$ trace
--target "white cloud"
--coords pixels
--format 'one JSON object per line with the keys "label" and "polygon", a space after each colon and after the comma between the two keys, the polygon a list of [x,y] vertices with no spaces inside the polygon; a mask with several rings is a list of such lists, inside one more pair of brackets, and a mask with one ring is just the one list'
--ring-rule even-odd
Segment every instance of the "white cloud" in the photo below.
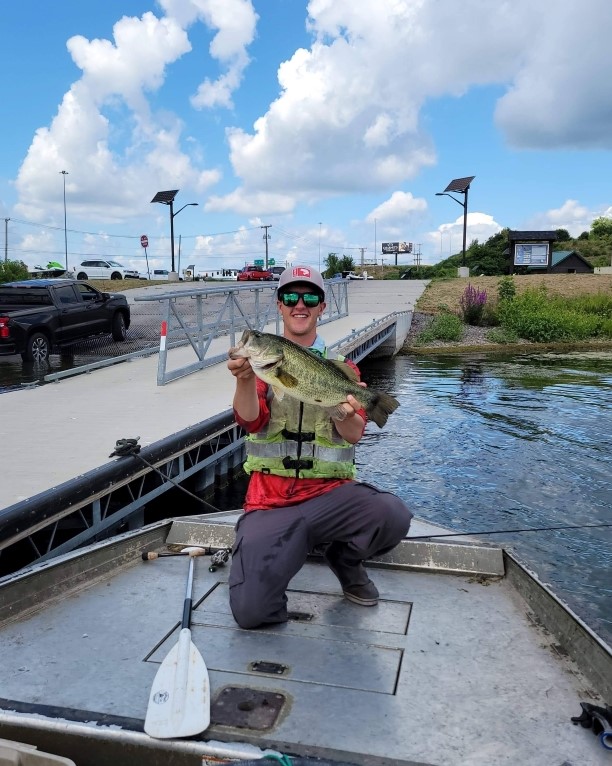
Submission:
{"label": "white cloud", "polygon": [[[64,96],[50,125],[37,130],[15,182],[20,199],[15,209],[18,214],[33,220],[49,219],[49,200],[54,200],[56,218],[61,213],[57,173],[63,169],[68,171],[66,190],[73,219],[88,216],[111,224],[146,210],[154,193],[162,188],[185,188],[201,195],[220,180],[220,170],[202,167],[200,144],[192,140],[188,142],[189,154],[182,147],[183,122],[169,112],[151,114],[149,95],[163,86],[168,67],[192,50],[189,38],[177,18],[158,18],[148,11],[141,18],[123,17],[113,27],[113,40],[88,40],[81,36],[70,37],[66,46],[83,75]],[[253,15],[250,0],[175,2],[168,0],[164,3],[169,9],[174,8],[184,25],[199,19],[214,25],[218,32],[211,46],[219,60],[231,60],[224,88],[237,86],[239,78],[231,85],[236,63],[245,64],[242,40],[249,35],[239,34],[243,16]]]}
{"label": "white cloud", "polygon": [[[455,221],[443,224],[435,231],[428,232],[425,236],[425,240],[434,255],[429,258],[427,262],[434,263],[444,259],[453,254],[460,252],[463,246],[463,227],[464,219],[462,214]],[[468,212],[466,230],[466,249],[474,239],[482,244],[492,236],[501,231],[503,227],[498,224],[491,215],[479,212]]]}
{"label": "white cloud", "polygon": [[393,193],[389,199],[379,205],[367,215],[365,220],[370,223],[375,221],[388,222],[403,221],[408,217],[417,214],[423,214],[427,209],[427,202],[422,198],[416,198],[409,192],[402,192],[398,191]]}
{"label": "white cloud", "polygon": [[[448,95],[459,98],[471,89],[493,85],[507,90],[497,103],[496,122],[512,145],[535,147],[609,147],[611,141],[612,79],[601,74],[612,70],[612,48],[602,32],[612,23],[612,4],[607,0],[589,0],[588,11],[574,0],[557,0],[552,14],[548,4],[524,0],[462,0],[309,0],[306,23],[311,38],[278,66],[278,97],[262,106],[252,128],[233,115],[225,130],[235,179],[228,181],[227,193],[210,196],[203,210],[252,216],[292,213],[299,204],[309,205],[334,197],[374,193],[389,197],[366,220],[389,218],[399,231],[402,216],[419,215],[418,200],[403,192],[392,193],[437,163],[437,153],[421,112],[431,102]],[[221,180],[222,160],[209,168],[205,143],[196,138],[201,121],[184,137],[185,126],[194,109],[217,106],[231,107],[237,88],[250,87],[248,46],[255,40],[258,17],[251,0],[158,0],[166,16],[123,17],[114,25],[112,40],[71,37],[67,49],[83,75],[66,92],[53,120],[36,132],[15,184],[20,198],[16,213],[33,220],[61,219],[60,171],[65,168],[71,215],[112,223],[148,211],[149,199],[160,188],[181,188],[183,194],[205,194]],[[212,75],[203,78],[189,104],[173,105],[177,112],[156,112],[170,67],[188,55]],[[206,26],[211,41],[207,52],[193,51],[188,33],[195,24]],[[565,228],[581,225],[568,211]],[[261,0],[261,14],[269,11]]]}
{"label": "white cloud", "polygon": [[554,4],[554,12],[546,14],[535,38],[533,31],[527,33],[508,93],[498,102],[495,120],[513,146],[532,148],[612,148],[610,125],[612,114],[612,79],[606,74],[612,71],[612,49],[607,32],[612,26],[612,4],[607,0],[591,0],[586,4],[566,0]]}
{"label": "white cloud", "polygon": [[260,213],[265,215],[266,212],[283,213],[290,213],[294,206],[294,200],[287,195],[259,192],[252,194],[244,194],[243,189],[237,189],[230,194],[223,196],[211,195],[205,205],[205,211],[218,213],[232,211],[244,216],[250,216]]}
{"label": "white cloud", "polygon": [[525,225],[525,230],[555,230],[561,228],[566,229],[575,238],[584,231],[590,231],[592,220],[602,213],[595,213],[577,201],[569,199],[560,207],[537,214],[528,220]]}
{"label": "white cloud", "polygon": [[[228,69],[214,81],[206,77],[191,100],[193,107],[197,109],[219,106],[232,108],[232,94],[241,84],[244,71],[250,61],[247,51],[248,45],[253,41],[258,17],[254,10],[250,0],[192,0],[192,4],[197,10],[197,15],[210,27],[218,30],[210,45],[210,55]],[[175,4],[174,0],[162,0],[162,4],[170,10]]]}

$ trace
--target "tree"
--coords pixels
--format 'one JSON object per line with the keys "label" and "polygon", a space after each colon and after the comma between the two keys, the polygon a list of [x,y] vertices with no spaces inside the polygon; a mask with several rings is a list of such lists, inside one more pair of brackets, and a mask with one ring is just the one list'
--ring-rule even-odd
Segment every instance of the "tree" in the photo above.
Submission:
{"label": "tree", "polygon": [[337,273],[341,271],[341,266],[339,254],[337,253],[330,252],[325,260],[326,269],[322,276],[329,278],[333,276],[333,274]]}
{"label": "tree", "polygon": [[353,271],[355,267],[353,259],[351,256],[343,255],[340,257],[338,253],[329,253],[325,261],[326,269],[323,275],[327,278],[331,278],[335,273],[340,273],[346,271]]}
{"label": "tree", "polygon": [[7,260],[7,261],[0,263],[0,283],[20,280],[28,278],[29,274],[27,265],[21,261],[11,260]]}
{"label": "tree", "polygon": [[559,242],[566,242],[572,240],[570,233],[565,229],[561,228],[556,230],[557,240]]}
{"label": "tree", "polygon": [[612,218],[603,216],[593,220],[591,227],[591,235],[596,238],[612,237]]}

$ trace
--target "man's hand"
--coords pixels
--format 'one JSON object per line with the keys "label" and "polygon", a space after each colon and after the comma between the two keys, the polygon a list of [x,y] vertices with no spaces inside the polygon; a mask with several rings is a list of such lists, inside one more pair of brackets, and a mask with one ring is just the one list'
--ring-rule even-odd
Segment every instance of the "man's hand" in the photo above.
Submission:
{"label": "man's hand", "polygon": [[[245,380],[255,377],[249,359],[243,357],[234,359],[230,357],[227,363],[227,367],[233,376],[241,380]],[[228,352],[231,356],[232,349]]]}
{"label": "man's hand", "polygon": [[[362,435],[365,425],[365,421],[359,413],[363,408],[356,398],[351,395],[347,395],[347,401],[342,403],[340,407],[345,417],[341,420],[335,416],[333,419],[336,429],[343,438],[350,443],[354,444],[358,442]],[[366,384],[360,383],[364,388]]]}
{"label": "man's hand", "polygon": [[337,422],[342,422],[356,415],[359,410],[363,409],[362,405],[350,394],[347,397],[347,401],[338,405],[337,412],[339,414],[334,413],[333,420]]}

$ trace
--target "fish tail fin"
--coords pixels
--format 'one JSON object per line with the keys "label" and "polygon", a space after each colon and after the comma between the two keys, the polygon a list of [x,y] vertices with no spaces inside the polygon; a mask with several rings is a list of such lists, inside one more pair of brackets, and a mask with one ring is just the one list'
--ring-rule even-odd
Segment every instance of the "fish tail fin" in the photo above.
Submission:
{"label": "fish tail fin", "polygon": [[382,392],[376,392],[372,398],[366,410],[368,417],[372,420],[381,428],[386,424],[389,415],[395,411],[399,405],[398,400],[386,393]]}

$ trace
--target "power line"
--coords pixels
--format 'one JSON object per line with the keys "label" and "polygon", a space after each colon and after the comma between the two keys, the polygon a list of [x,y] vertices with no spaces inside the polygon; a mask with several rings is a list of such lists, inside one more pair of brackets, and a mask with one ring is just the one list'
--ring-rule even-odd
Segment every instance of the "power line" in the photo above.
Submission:
{"label": "power line", "polygon": [[[113,234],[99,231],[95,232],[77,230],[68,228],[67,231],[74,234],[79,234],[98,237],[111,238],[119,238],[140,240],[141,235]],[[203,233],[188,235],[181,234],[182,239],[196,238],[201,237],[214,237],[245,232],[252,231],[262,227],[252,226],[254,227],[248,227],[220,232],[210,233]],[[29,226],[56,231],[64,231],[64,227],[60,227],[14,218],[9,218],[11,222],[18,223]],[[166,235],[160,235],[160,238],[167,237]]]}

